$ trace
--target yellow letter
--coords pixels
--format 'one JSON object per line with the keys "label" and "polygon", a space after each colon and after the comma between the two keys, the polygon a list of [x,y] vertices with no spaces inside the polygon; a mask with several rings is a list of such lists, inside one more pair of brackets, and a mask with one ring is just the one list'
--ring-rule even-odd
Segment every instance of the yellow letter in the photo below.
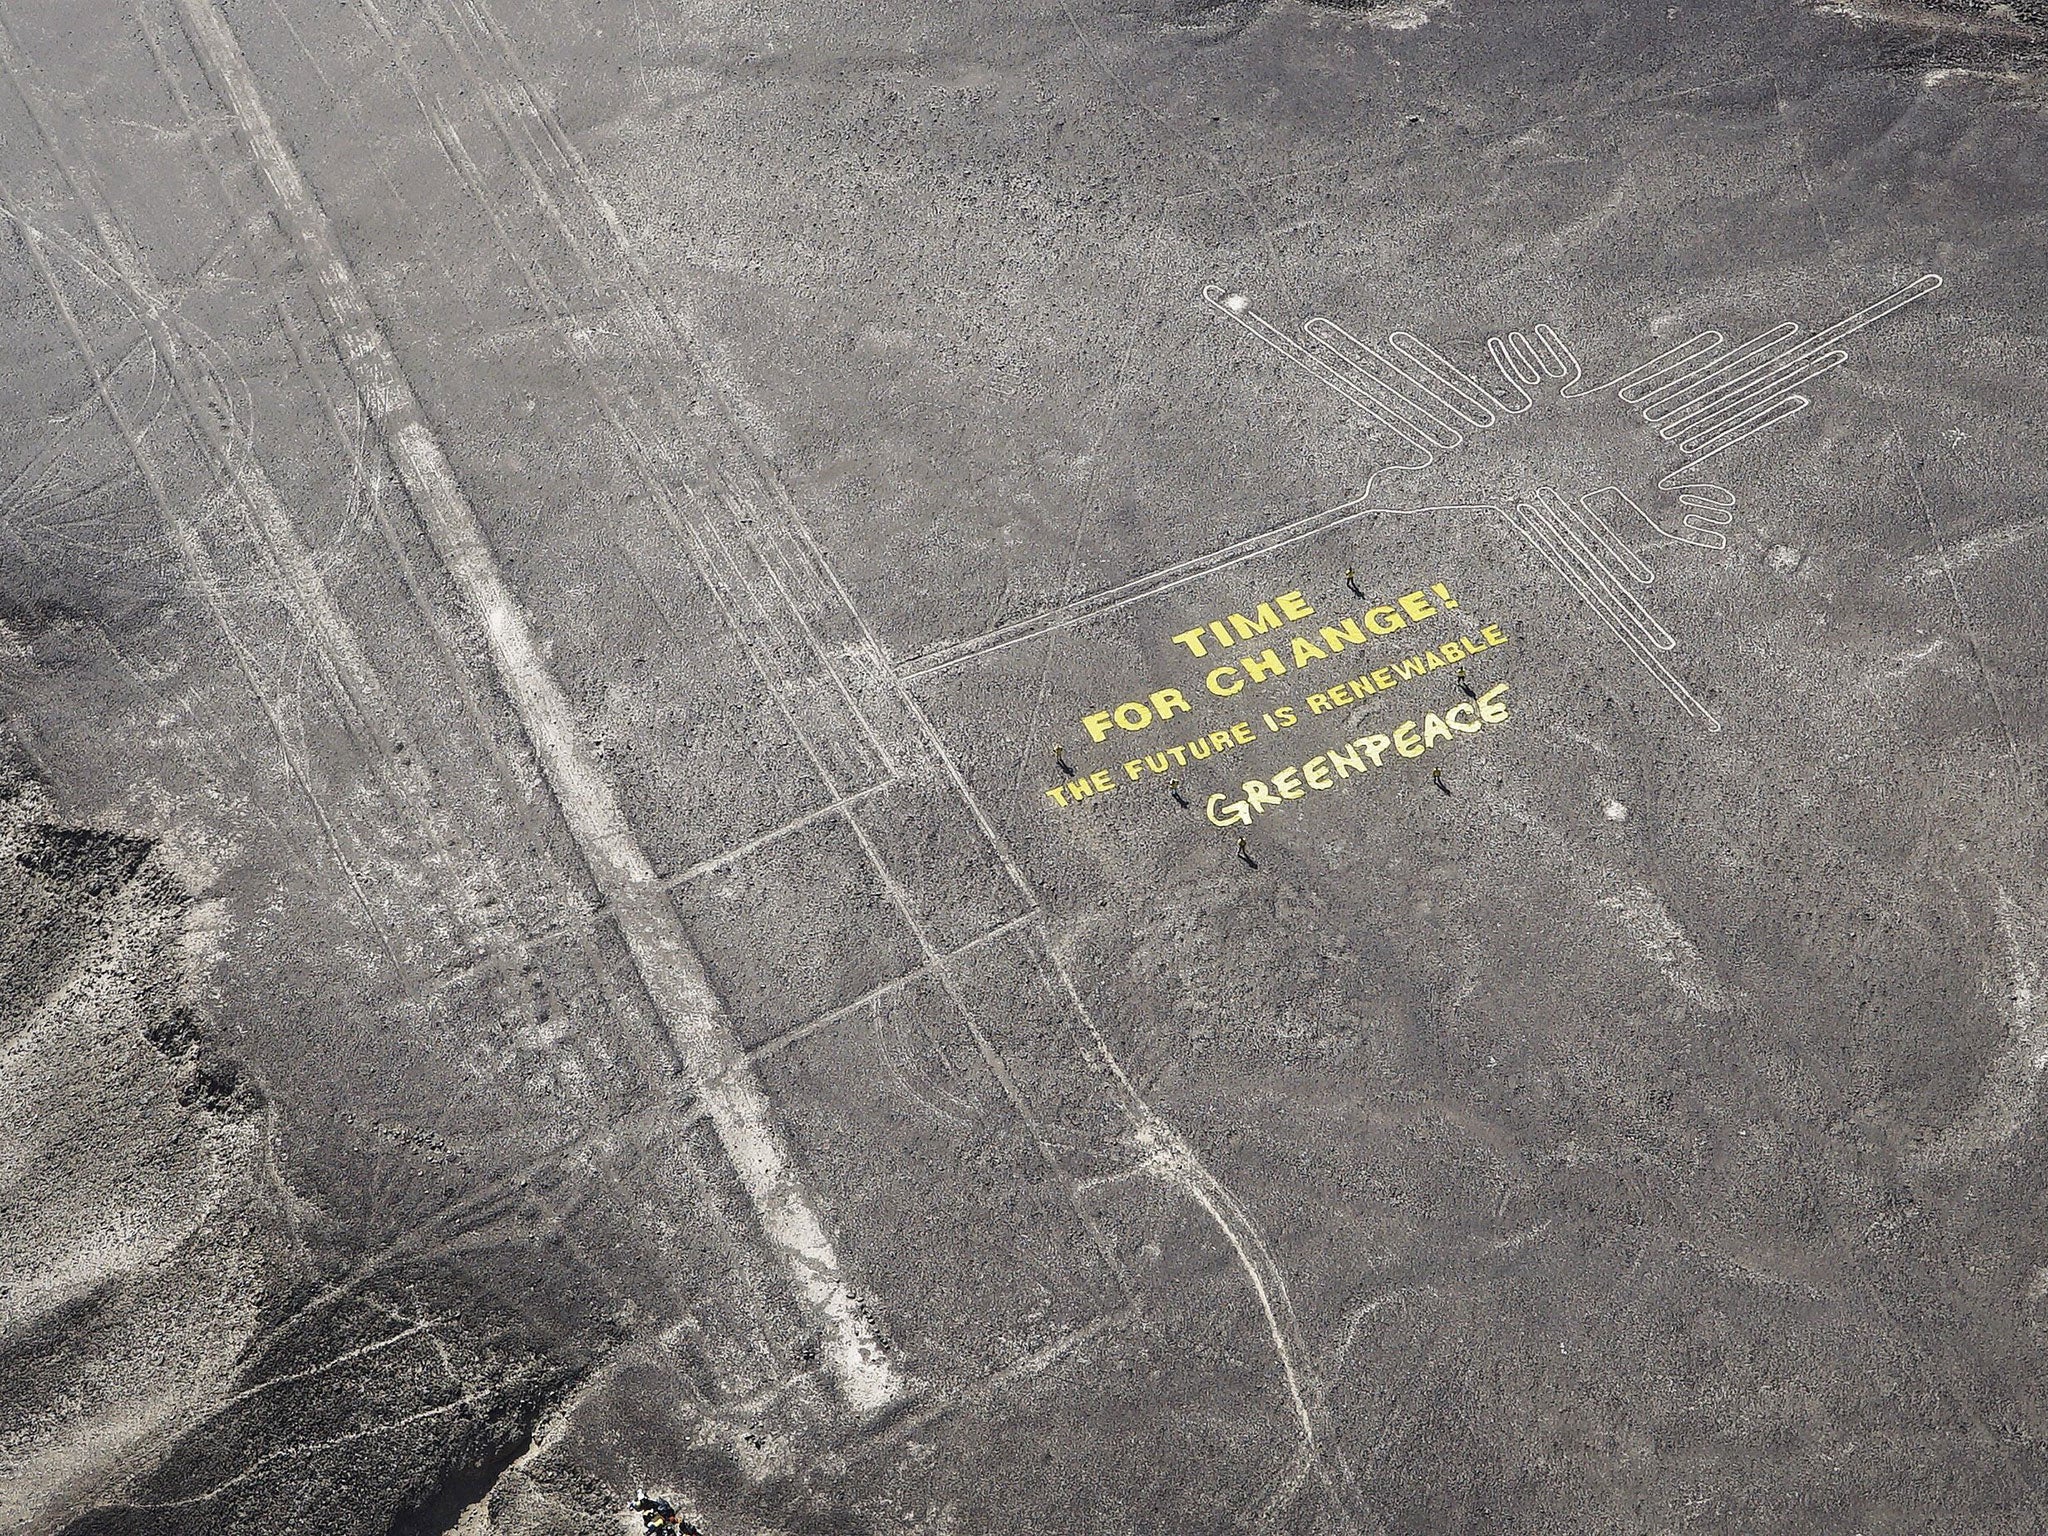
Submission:
{"label": "yellow letter", "polygon": [[1255,609],[1255,619],[1247,619],[1243,615],[1234,613],[1227,616],[1227,620],[1239,639],[1250,639],[1273,628],[1280,627],[1283,622],[1274,611],[1271,603],[1262,603]]}
{"label": "yellow letter", "polygon": [[1298,620],[1308,618],[1315,610],[1305,602],[1300,591],[1297,590],[1280,596],[1276,600],[1278,607],[1288,620]]}
{"label": "yellow letter", "polygon": [[1258,656],[1248,657],[1243,665],[1247,681],[1261,682],[1283,674],[1287,668],[1274,649],[1269,648]]}
{"label": "yellow letter", "polygon": [[1424,749],[1424,745],[1417,735],[1414,721],[1406,721],[1394,731],[1394,748],[1404,757],[1420,756]]}
{"label": "yellow letter", "polygon": [[1172,642],[1187,646],[1195,657],[1200,658],[1206,655],[1206,647],[1202,638],[1203,632],[1200,626],[1194,629],[1171,637]]}
{"label": "yellow letter", "polygon": [[1480,717],[1486,723],[1501,723],[1509,717],[1505,703],[1495,703],[1496,698],[1508,690],[1509,684],[1504,682],[1490,689],[1477,700]]}
{"label": "yellow letter", "polygon": [[[1209,691],[1218,696],[1230,696],[1241,690],[1243,686],[1242,680],[1236,678],[1237,670],[1234,666],[1224,665],[1210,671],[1205,681]],[[1230,674],[1232,679],[1227,687],[1218,682],[1225,674]]]}
{"label": "yellow letter", "polygon": [[1391,634],[1404,627],[1407,621],[1394,608],[1382,606],[1368,610],[1363,616],[1366,628],[1376,635]]}
{"label": "yellow letter", "polygon": [[1347,617],[1334,626],[1325,626],[1320,631],[1320,638],[1332,653],[1340,651],[1346,643],[1356,645],[1365,644],[1366,635],[1359,627],[1357,620]]}
{"label": "yellow letter", "polygon": [[1219,817],[1217,810],[1218,802],[1225,798],[1219,793],[1209,796],[1206,809],[1209,820],[1218,827],[1250,823],[1251,812],[1242,801],[1226,802],[1223,815]]}

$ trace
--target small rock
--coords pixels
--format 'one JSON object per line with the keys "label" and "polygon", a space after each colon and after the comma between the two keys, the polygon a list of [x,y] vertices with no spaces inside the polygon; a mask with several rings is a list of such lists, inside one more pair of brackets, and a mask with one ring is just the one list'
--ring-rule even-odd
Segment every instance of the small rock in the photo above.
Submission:
{"label": "small rock", "polygon": [[1788,574],[1797,568],[1803,562],[1804,556],[1802,550],[1784,545],[1773,545],[1764,558],[1766,565],[1782,574]]}

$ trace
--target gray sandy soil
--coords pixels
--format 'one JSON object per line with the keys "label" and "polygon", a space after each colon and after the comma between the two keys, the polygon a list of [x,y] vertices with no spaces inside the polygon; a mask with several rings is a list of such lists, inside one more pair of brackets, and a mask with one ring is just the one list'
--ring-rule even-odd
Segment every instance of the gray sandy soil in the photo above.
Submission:
{"label": "gray sandy soil", "polygon": [[2048,1530],[2043,811],[2048,616],[2040,291],[2048,18],[2026,3],[1132,0],[807,7],[595,0],[0,0],[0,711],[0,1527],[37,1535],[587,1536],[639,1529],[642,1492],[721,1533],[2027,1533]]}

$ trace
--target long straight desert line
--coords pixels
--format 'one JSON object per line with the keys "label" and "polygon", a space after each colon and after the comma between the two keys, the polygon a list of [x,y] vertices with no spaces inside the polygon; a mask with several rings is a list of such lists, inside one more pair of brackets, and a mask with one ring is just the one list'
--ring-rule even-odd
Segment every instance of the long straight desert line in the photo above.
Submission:
{"label": "long straight desert line", "polygon": [[341,251],[332,227],[269,114],[233,34],[211,0],[178,0],[178,10],[197,56],[225,103],[312,281],[315,296],[347,368],[455,586],[484,631],[495,670],[532,744],[599,891],[613,912],[638,972],[665,1026],[684,1078],[701,1102],[753,1204],[762,1229],[824,1334],[827,1364],[849,1406],[862,1415],[878,1412],[902,1396],[903,1381],[844,1273],[755,1074],[654,871],[632,833],[613,787],[577,734],[569,702],[547,668],[538,638],[502,575],[472,508]]}
{"label": "long straight desert line", "polygon": [[898,664],[898,678],[909,683],[966,661],[1084,622],[1173,590],[1221,570],[1270,553],[1302,539],[1333,530],[1361,518],[1381,513],[1406,516],[1429,512],[1487,511],[1487,506],[1447,506],[1400,509],[1363,505],[1364,495],[1227,546],[1154,571],[1032,617],[1012,621],[978,637],[954,643]]}

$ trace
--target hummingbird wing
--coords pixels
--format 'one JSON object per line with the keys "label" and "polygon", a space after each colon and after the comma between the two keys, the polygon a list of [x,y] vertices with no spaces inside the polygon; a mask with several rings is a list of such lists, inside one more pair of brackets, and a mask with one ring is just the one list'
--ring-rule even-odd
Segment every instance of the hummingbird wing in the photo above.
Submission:
{"label": "hummingbird wing", "polygon": [[1812,403],[1808,388],[1849,359],[1841,343],[1870,325],[1941,287],[1944,280],[1931,272],[1828,327],[1808,334],[1797,322],[1782,322],[1739,344],[1729,344],[1719,331],[1702,331],[1639,366],[1597,385],[1566,388],[1568,398],[1610,392],[1636,410],[1661,439],[1674,445],[1685,462],[1663,482],[1666,489],[1682,487],[1702,464],[1740,443],[1794,417]]}

